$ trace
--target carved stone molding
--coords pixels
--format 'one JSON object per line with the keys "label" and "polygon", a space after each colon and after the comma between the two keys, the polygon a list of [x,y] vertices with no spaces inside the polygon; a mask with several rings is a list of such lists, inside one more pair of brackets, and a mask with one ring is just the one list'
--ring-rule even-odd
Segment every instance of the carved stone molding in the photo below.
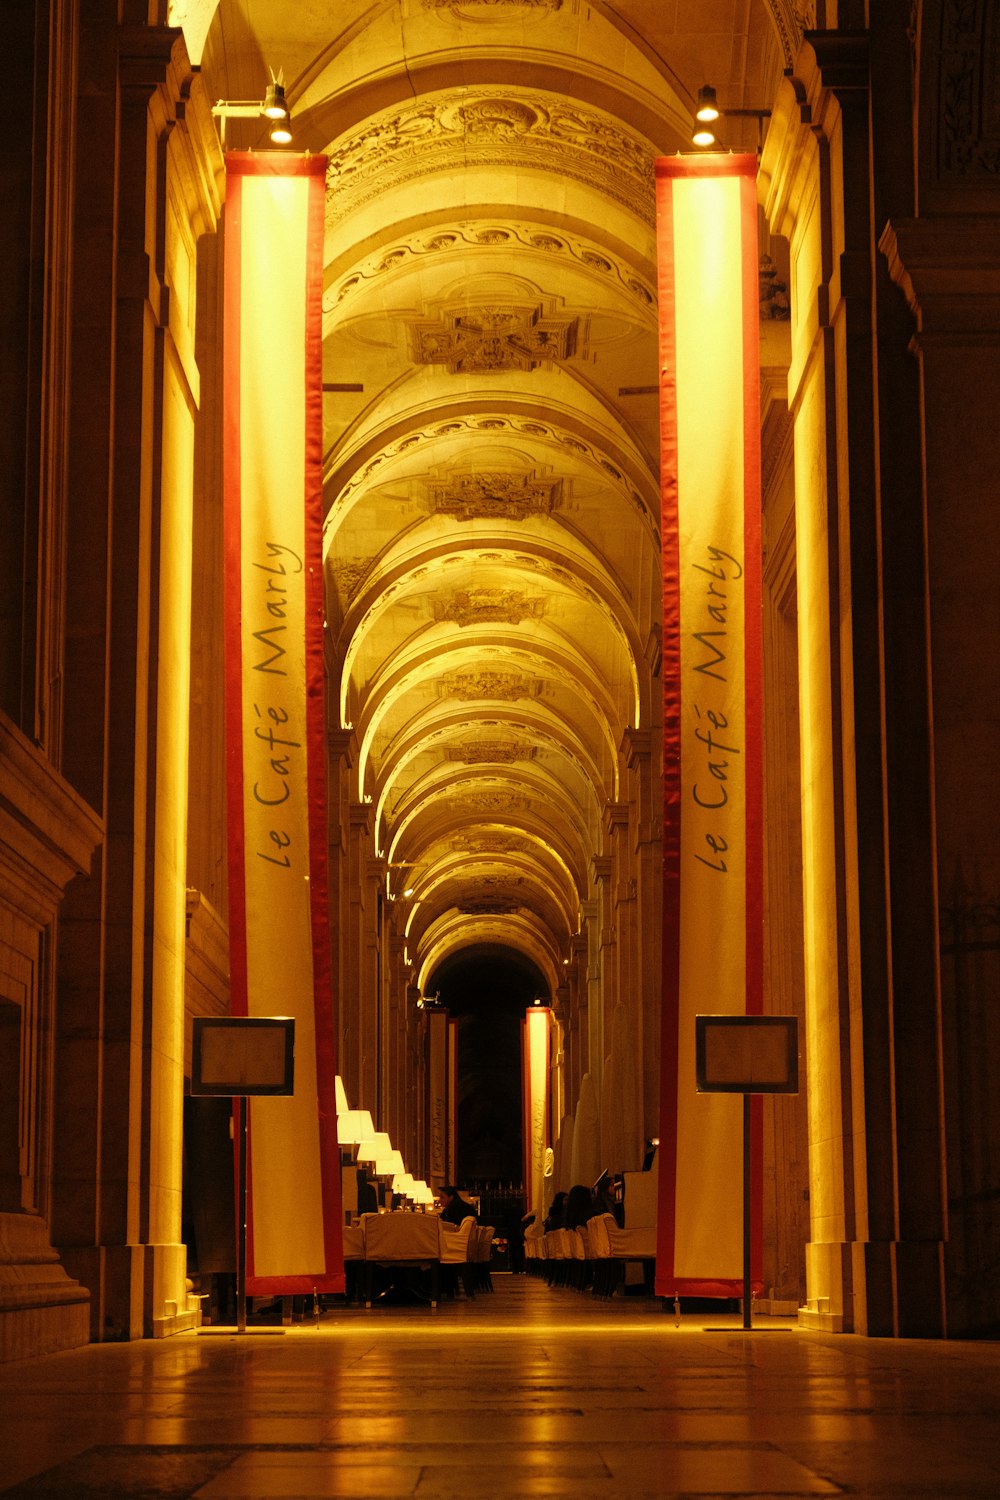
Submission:
{"label": "carved stone molding", "polygon": [[532,760],[536,754],[536,747],[529,742],[492,740],[475,740],[449,748],[446,753],[446,760],[468,764],[511,764]]}
{"label": "carved stone molding", "polygon": [[553,424],[532,418],[471,415],[451,418],[443,422],[436,422],[386,444],[384,448],[354,473],[342,486],[326,523],[331,526],[334,511],[348,504],[358,490],[372,482],[378,468],[389,460],[421,444],[433,443],[442,438],[459,437],[471,439],[486,433],[532,439],[554,445],[558,450],[569,451],[596,468],[605,483],[619,491],[641,517],[659,547],[659,529],[655,515],[623,471],[604,451]]}
{"label": "carved stone molding", "polygon": [[437,623],[453,623],[461,627],[491,623],[519,624],[527,620],[540,620],[545,614],[545,600],[512,590],[496,588],[458,590],[447,599],[434,601],[434,618]]}
{"label": "carved stone molding", "polygon": [[442,698],[456,698],[464,702],[488,700],[506,702],[513,702],[539,696],[544,685],[541,681],[506,673],[485,670],[477,672],[448,674],[439,679],[439,693]]}
{"label": "carved stone molding", "polygon": [[327,314],[357,290],[391,271],[398,271],[421,257],[466,254],[471,250],[508,249],[522,255],[542,252],[545,256],[566,258],[594,273],[612,279],[653,318],[656,300],[655,288],[629,264],[587,240],[562,230],[556,233],[525,222],[506,220],[502,225],[489,220],[468,221],[415,233],[405,242],[397,242],[370,255],[324,291],[323,308]]}
{"label": "carved stone molding", "polygon": [[533,847],[528,840],[500,834],[494,835],[463,835],[450,840],[450,846],[454,852],[465,854],[483,854],[510,855],[529,852]]}
{"label": "carved stone molding", "polygon": [[377,563],[377,557],[359,558],[342,558],[332,565],[331,571],[337,591],[343,600],[350,602],[360,591],[365,580]]}
{"label": "carved stone molding", "polygon": [[446,515],[458,520],[489,519],[523,520],[530,516],[549,514],[558,507],[561,497],[561,480],[540,480],[528,474],[493,472],[455,475],[442,482],[429,484],[429,499],[433,513]]}
{"label": "carved stone molding", "polygon": [[455,374],[505,370],[531,371],[543,364],[569,359],[577,353],[579,319],[574,316],[559,316],[539,306],[503,304],[448,308],[437,321],[423,320],[410,324],[411,356],[415,364],[444,364]]}
{"label": "carved stone molding", "polygon": [[502,791],[473,791],[462,794],[462,804],[473,810],[484,813],[509,813],[515,811],[529,811],[533,804],[530,798],[522,795],[512,795]]}
{"label": "carved stone molding", "polygon": [[515,9],[545,10],[555,12],[562,8],[563,0],[419,0],[423,10],[436,11],[449,10],[459,14],[467,11],[474,12],[478,9],[508,10]]}
{"label": "carved stone molding", "polygon": [[944,0],[941,9],[941,34],[939,60],[939,171],[944,175],[994,178],[1000,173],[1000,68],[996,56],[1000,30],[994,7],[974,4],[967,0]]}
{"label": "carved stone molding", "polygon": [[457,158],[465,168],[536,169],[550,176],[554,173],[579,181],[629,210],[645,224],[654,225],[653,161],[656,153],[648,141],[609,116],[565,97],[534,90],[483,89],[473,96],[467,89],[422,97],[367,120],[362,129],[331,146],[327,182],[327,217],[330,227],[369,202],[390,197],[396,188],[424,177],[446,175]]}
{"label": "carved stone molding", "polygon": [[459,904],[458,909],[463,915],[514,915],[522,908],[522,903],[515,899],[505,899],[499,897],[486,897],[464,901]]}
{"label": "carved stone molding", "polygon": [[799,49],[804,31],[816,27],[816,9],[815,0],[766,0],[767,7],[770,12],[780,40],[785,68],[790,69],[793,65]]}

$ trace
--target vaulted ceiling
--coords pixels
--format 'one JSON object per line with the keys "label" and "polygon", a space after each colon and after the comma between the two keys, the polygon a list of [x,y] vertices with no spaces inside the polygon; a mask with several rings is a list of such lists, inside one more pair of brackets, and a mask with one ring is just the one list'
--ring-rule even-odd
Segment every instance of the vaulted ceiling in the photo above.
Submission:
{"label": "vaulted ceiling", "polygon": [[[809,7],[771,0],[391,0],[179,2],[172,7],[213,98],[260,98],[271,73],[282,72],[293,113],[294,147],[329,155],[324,286],[325,544],[333,713],[356,742],[354,799],[371,802],[374,837],[419,984],[456,951],[501,945],[531,957],[555,989],[604,847],[604,809],[619,801],[623,738],[656,726],[659,614],[657,352],[653,158],[689,147],[695,94],[709,80],[731,109],[771,98]],[[229,145],[267,146],[257,122],[233,122]],[[754,148],[757,125],[741,119],[724,133],[725,145]]]}

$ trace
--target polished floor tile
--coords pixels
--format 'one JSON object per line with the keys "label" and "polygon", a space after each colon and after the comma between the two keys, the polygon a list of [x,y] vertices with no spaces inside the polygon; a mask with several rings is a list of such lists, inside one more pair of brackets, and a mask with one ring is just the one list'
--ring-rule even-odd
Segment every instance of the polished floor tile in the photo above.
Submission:
{"label": "polished floor tile", "polygon": [[868,1497],[872,1500],[1000,1495],[1000,1344],[881,1341],[821,1335],[767,1322],[746,1334],[725,1317],[675,1317],[652,1300],[631,1297],[606,1303],[529,1279],[497,1276],[495,1294],[440,1305],[337,1309],[279,1334],[185,1334],[163,1341],[97,1346],[0,1368],[0,1484],[6,1497],[208,1500],[277,1496],[421,1497],[626,1497]]}

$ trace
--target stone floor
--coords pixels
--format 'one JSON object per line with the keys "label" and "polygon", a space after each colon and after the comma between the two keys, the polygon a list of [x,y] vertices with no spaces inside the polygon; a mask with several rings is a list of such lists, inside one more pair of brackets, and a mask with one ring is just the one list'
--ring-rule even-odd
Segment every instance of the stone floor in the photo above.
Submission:
{"label": "stone floor", "polygon": [[767,1323],[744,1334],[737,1319],[686,1314],[679,1324],[650,1299],[617,1297],[608,1303],[521,1277],[497,1276],[495,1294],[429,1307],[376,1305],[370,1311],[340,1310],[283,1332],[180,1334],[163,1341],[96,1346],[0,1368],[0,1482],[4,1496],[104,1497],[431,1496],[681,1497],[740,1496],[1000,1496],[1000,1344],[879,1341],[809,1333]]}

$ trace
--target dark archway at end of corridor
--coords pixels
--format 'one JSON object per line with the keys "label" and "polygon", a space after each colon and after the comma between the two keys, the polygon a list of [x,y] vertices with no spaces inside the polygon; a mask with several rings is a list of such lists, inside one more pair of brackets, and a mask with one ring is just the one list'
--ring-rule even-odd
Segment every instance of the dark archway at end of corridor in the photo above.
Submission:
{"label": "dark archway at end of corridor", "polygon": [[538,998],[549,1003],[548,985],[536,965],[516,950],[498,945],[478,945],[451,956],[435,971],[426,989],[437,996],[458,1022],[457,1109],[458,1124],[457,1173],[460,1184],[485,1183],[519,1184],[522,1176],[521,1085],[521,1023],[526,1009]]}

